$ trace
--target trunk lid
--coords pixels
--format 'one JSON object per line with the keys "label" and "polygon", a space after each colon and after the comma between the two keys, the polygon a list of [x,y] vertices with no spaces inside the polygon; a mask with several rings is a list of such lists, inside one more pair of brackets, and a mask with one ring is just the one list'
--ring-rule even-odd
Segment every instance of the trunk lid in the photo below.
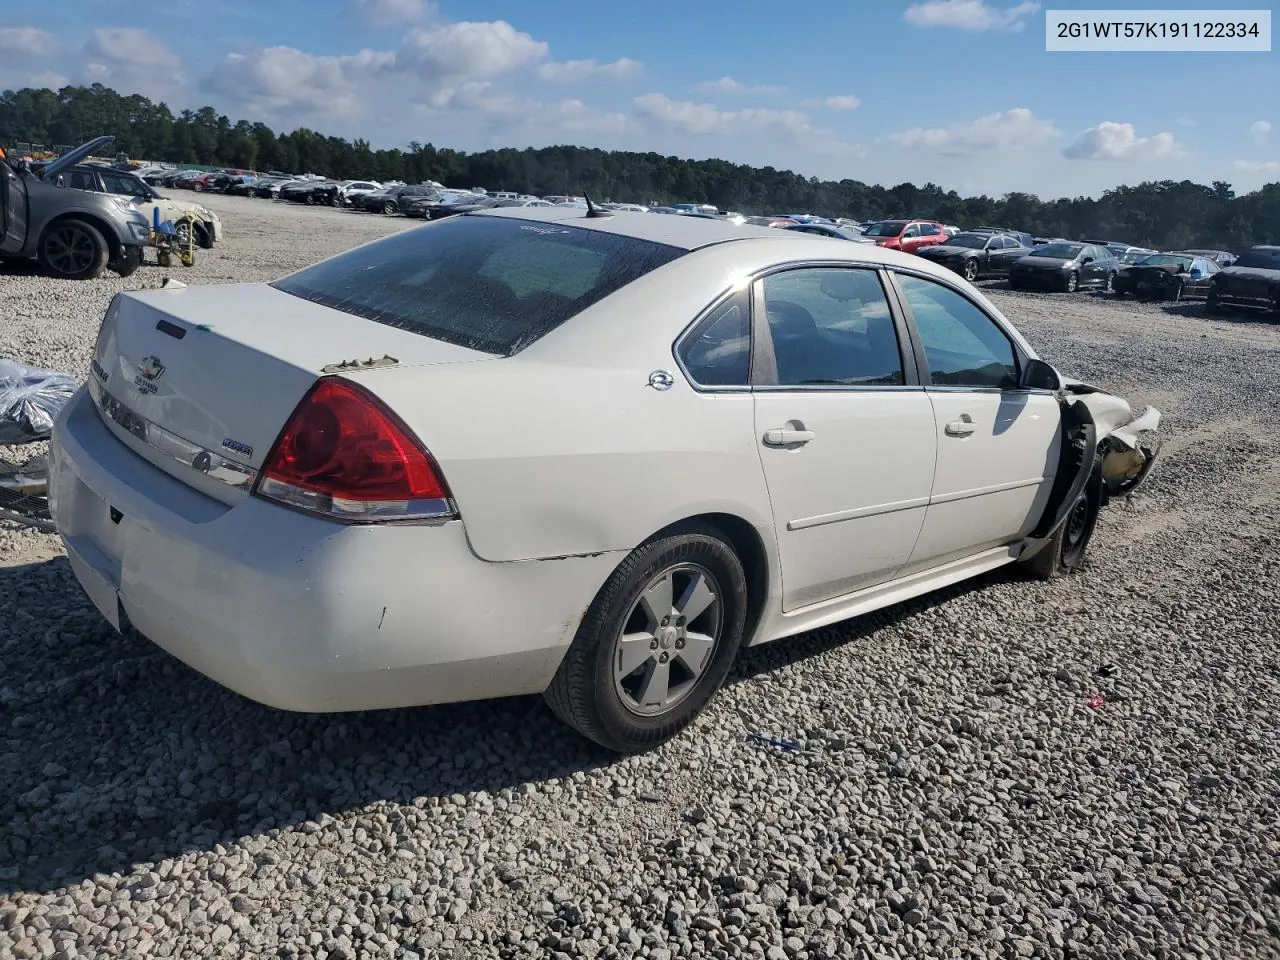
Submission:
{"label": "trunk lid", "polygon": [[446,343],[319,305],[260,283],[122,293],[114,299],[102,324],[92,366],[90,392],[109,429],[139,455],[176,478],[228,504],[248,495],[248,486],[294,408],[319,376],[351,370],[492,360],[494,355]]}

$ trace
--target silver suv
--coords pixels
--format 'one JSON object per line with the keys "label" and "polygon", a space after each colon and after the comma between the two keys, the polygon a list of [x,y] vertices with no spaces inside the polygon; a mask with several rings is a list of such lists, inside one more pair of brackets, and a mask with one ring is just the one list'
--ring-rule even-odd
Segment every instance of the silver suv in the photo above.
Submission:
{"label": "silver suv", "polygon": [[62,173],[115,138],[106,135],[87,142],[49,163],[37,174],[24,167],[16,170],[8,160],[0,160],[0,259],[37,260],[50,274],[67,279],[93,279],[108,268],[125,277],[138,268],[151,231],[146,217],[127,198],[72,189],[63,185]]}

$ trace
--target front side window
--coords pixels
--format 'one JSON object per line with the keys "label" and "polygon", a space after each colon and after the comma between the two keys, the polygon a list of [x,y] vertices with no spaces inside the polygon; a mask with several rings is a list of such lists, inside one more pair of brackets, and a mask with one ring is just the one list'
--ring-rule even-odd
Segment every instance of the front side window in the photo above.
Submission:
{"label": "front side window", "polygon": [[919,237],[920,233],[920,226],[917,224],[910,224],[902,233],[902,239]]}
{"label": "front side window", "polygon": [[771,275],[762,280],[763,300],[775,356],[779,386],[865,386],[898,385],[905,383],[901,356],[893,319],[878,275],[873,270],[850,268],[804,268]]}
{"label": "front side window", "polygon": [[72,169],[66,176],[67,185],[75,189],[90,191],[99,191],[99,187],[95,175],[89,171]]}
{"label": "front side window", "polygon": [[1018,367],[1012,343],[995,322],[967,298],[945,285],[915,276],[900,275],[898,280],[917,327],[928,362],[932,385],[982,388],[1015,389],[1018,384]]}
{"label": "front side window", "polygon": [[697,384],[703,386],[746,386],[750,383],[751,332],[749,298],[744,291],[717,308],[698,326],[680,348],[681,359],[690,378]]}
{"label": "front side window", "polygon": [[281,291],[370,320],[479,351],[512,356],[601,299],[684,254],[684,249],[595,230],[497,217],[461,216],[387,237],[289,275],[271,284]]}
{"label": "front side window", "polygon": [[934,224],[919,224],[919,232],[921,236],[934,236],[938,235],[942,232],[940,227]]}

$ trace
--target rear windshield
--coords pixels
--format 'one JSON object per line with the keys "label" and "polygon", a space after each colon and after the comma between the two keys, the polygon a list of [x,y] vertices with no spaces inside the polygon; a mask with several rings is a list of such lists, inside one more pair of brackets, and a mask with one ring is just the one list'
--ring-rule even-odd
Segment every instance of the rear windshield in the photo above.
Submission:
{"label": "rear windshield", "polygon": [[458,216],[383,239],[280,279],[271,285],[282,291],[354,315],[475,350],[509,356],[520,351],[594,303],[686,252],[680,248],[561,224],[488,216]]}
{"label": "rear windshield", "polygon": [[907,221],[886,221],[873,224],[866,228],[864,235],[874,237],[895,237],[899,235],[907,224]]}
{"label": "rear windshield", "polygon": [[1083,248],[1081,244],[1059,243],[1050,243],[1033,249],[1033,255],[1041,257],[1068,260],[1072,260],[1079,256]]}

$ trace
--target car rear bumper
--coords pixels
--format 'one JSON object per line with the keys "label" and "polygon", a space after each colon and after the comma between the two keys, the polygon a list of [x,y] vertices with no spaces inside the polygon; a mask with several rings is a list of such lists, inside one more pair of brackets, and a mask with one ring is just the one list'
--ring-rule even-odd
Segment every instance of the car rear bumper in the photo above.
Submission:
{"label": "car rear bumper", "polygon": [[474,557],[461,520],[434,525],[341,526],[250,497],[229,508],[185,486],[138,457],[108,432],[83,390],[63,409],[51,445],[50,504],[74,571],[93,603],[118,629],[126,620],[146,637],[209,678],[258,702],[292,711],[327,712],[397,707],[535,693],[545,690],[596,591],[620,559],[619,555],[493,564]]}

